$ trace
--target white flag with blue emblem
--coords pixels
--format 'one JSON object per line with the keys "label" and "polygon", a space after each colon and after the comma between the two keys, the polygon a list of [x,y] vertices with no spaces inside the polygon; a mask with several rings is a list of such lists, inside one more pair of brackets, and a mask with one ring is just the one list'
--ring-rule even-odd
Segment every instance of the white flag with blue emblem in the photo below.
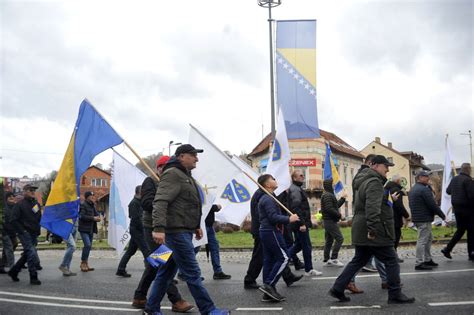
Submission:
{"label": "white flag with blue emblem", "polygon": [[[240,226],[250,212],[250,203],[251,197],[258,187],[247,175],[241,172],[226,185],[225,189],[216,200],[215,203],[221,205],[222,209],[215,214],[217,221],[234,224]],[[256,181],[259,175],[247,164],[238,157],[234,155],[231,160],[243,171],[254,178]]]}
{"label": "white flag with blue emblem", "polygon": [[[454,217],[454,212],[453,214],[452,207],[451,196],[446,193],[446,190],[450,183],[453,177],[454,164],[453,163],[453,156],[452,156],[448,140],[448,136],[446,136],[445,145],[446,148],[445,161],[441,193],[442,194],[441,199],[441,205],[440,207],[446,216],[446,222],[453,221]],[[442,221],[438,217],[434,220],[437,222]]]}
{"label": "white flag with blue emblem", "polygon": [[222,192],[227,184],[241,172],[239,168],[234,164],[230,158],[209,140],[198,130],[194,126],[190,125],[189,143],[198,149],[203,149],[204,152],[198,154],[198,162],[196,168],[192,170],[193,178],[197,181],[203,203],[202,212],[201,224],[204,234],[203,240],[193,240],[194,246],[207,244],[207,236],[204,221],[209,212],[212,205],[217,195]]}
{"label": "white flag with blue emblem", "polygon": [[113,156],[112,178],[111,181],[109,201],[109,215],[108,238],[108,244],[115,249],[120,256],[130,239],[129,227],[130,221],[128,209],[128,205],[135,195],[135,187],[142,184],[146,175],[119,154],[114,151]]}
{"label": "white flag with blue emblem", "polygon": [[290,174],[289,163],[291,158],[287,135],[286,131],[285,122],[283,115],[283,111],[279,110],[278,119],[275,139],[272,148],[271,153],[269,157],[268,165],[265,173],[270,174],[276,179],[278,186],[277,190],[275,192],[276,195],[278,195],[290,187],[291,183],[291,178]]}

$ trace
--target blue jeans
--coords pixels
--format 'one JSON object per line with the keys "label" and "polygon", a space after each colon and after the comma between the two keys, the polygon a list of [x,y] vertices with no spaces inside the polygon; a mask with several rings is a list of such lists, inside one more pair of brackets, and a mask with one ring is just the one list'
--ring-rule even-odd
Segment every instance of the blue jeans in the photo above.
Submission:
{"label": "blue jeans", "polygon": [[374,258],[375,266],[379,273],[381,279],[383,283],[387,283],[387,274],[385,266],[380,260],[375,257],[372,258]]}
{"label": "blue jeans", "polygon": [[289,260],[288,255],[286,251],[286,245],[282,234],[273,230],[260,230],[260,238],[262,243],[263,249],[263,283],[268,285],[275,286],[279,279],[283,270],[286,266]]}
{"label": "blue jeans", "polygon": [[289,251],[289,256],[293,258],[293,254],[297,254],[298,252],[302,250],[303,254],[305,268],[305,272],[308,272],[313,269],[312,258],[312,245],[310,239],[309,230],[307,229],[304,233],[299,230],[295,231],[295,241],[293,247]]}
{"label": "blue jeans", "polygon": [[221,273],[222,269],[220,264],[219,245],[219,244],[216,238],[216,234],[214,229],[213,226],[206,226],[207,235],[208,239],[208,244],[210,252],[213,269],[214,273]]}
{"label": "blue jeans", "polygon": [[15,273],[19,273],[23,265],[27,262],[29,272],[31,276],[37,276],[37,267],[41,264],[36,250],[37,240],[37,235],[26,232],[21,234],[17,234],[23,247],[23,252],[20,258],[12,268],[11,270]]}
{"label": "blue jeans", "polygon": [[93,233],[81,232],[80,233],[81,237],[83,241],[84,245],[82,252],[81,259],[83,261],[88,261],[89,256],[92,246],[93,237]]}
{"label": "blue jeans", "polygon": [[203,286],[201,278],[201,271],[195,257],[194,247],[192,241],[193,234],[190,232],[183,232],[179,233],[166,233],[165,244],[174,252],[166,264],[159,269],[152,285],[148,300],[144,310],[151,312],[160,311],[160,304],[165,294],[167,289],[178,271],[178,267],[186,280],[187,285],[197,305],[201,314],[207,314],[216,308],[206,289]]}
{"label": "blue jeans", "polygon": [[69,236],[67,240],[65,240],[66,244],[67,244],[67,248],[66,248],[62,263],[61,263],[60,267],[65,267],[70,270],[70,266],[73,256],[74,251],[75,253],[76,245],[75,239],[76,235],[76,228],[74,227]]}

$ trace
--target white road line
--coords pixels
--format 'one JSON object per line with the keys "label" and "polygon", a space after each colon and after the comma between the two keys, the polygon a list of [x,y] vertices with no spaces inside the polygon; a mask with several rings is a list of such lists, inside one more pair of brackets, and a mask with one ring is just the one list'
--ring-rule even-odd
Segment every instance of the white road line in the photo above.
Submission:
{"label": "white road line", "polygon": [[[4,291],[0,291],[0,295],[5,295],[23,297],[39,299],[53,300],[60,301],[64,301],[79,302],[99,304],[112,304],[127,305],[131,305],[131,302],[118,301],[108,300],[85,299],[73,298],[59,297],[39,295],[28,294],[22,293],[8,292]],[[171,310],[171,306],[162,306],[161,309]]]}
{"label": "white road line", "polygon": [[283,309],[283,307],[273,307],[275,308],[267,307],[240,307],[235,309],[237,310],[235,311],[282,311]]}
{"label": "white road line", "polygon": [[27,304],[34,305],[51,306],[69,308],[87,309],[102,310],[115,311],[138,312],[143,312],[143,310],[137,309],[127,308],[123,308],[94,306],[90,306],[70,304],[61,304],[44,302],[40,302],[20,300],[0,298],[0,302],[6,302],[18,304]]}
{"label": "white road line", "polygon": [[447,306],[464,305],[474,305],[474,301],[460,301],[458,302],[444,302],[432,303],[428,303],[429,306]]}
{"label": "white road line", "polygon": [[[453,273],[464,272],[474,272],[474,269],[462,269],[458,270],[448,270],[440,271],[412,272],[401,273],[400,276],[418,275],[433,274]],[[312,280],[333,280],[337,278],[337,276],[332,276],[334,277],[313,277]],[[363,278],[380,277],[378,273],[374,273],[376,274],[366,275],[357,275],[357,278]]]}
{"label": "white road line", "polygon": [[379,305],[372,305],[370,306],[331,306],[330,309],[332,310],[336,310],[353,309],[379,309],[382,307]]}

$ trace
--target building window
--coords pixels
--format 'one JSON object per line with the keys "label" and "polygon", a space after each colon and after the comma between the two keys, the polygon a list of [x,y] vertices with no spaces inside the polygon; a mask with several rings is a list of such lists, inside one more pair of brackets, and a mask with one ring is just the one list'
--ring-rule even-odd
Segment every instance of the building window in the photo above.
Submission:
{"label": "building window", "polygon": [[98,186],[97,183],[98,179],[93,178],[91,181],[91,186]]}
{"label": "building window", "polygon": [[82,185],[86,185],[86,176],[83,176],[82,179]]}
{"label": "building window", "polygon": [[347,185],[347,167],[348,166],[344,165],[344,176],[343,174],[344,178],[343,176],[344,180],[344,184]]}
{"label": "building window", "polygon": [[103,185],[104,187],[108,187],[108,183],[107,179],[103,179]]}

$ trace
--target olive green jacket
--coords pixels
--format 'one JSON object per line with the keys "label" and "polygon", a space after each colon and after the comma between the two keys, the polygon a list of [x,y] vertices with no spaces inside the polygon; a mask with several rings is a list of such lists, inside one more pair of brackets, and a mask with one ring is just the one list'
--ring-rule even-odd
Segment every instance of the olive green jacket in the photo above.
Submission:
{"label": "olive green jacket", "polygon": [[153,204],[153,231],[158,232],[174,233],[183,232],[193,232],[200,227],[202,211],[202,206],[199,192],[195,181],[192,177],[190,173],[181,167],[175,167],[173,166],[166,169],[161,178]]}
{"label": "olive green jacket", "polygon": [[[387,203],[387,196],[384,197],[384,185],[387,179],[382,176],[372,169],[368,168],[361,171],[354,179],[353,184],[355,192],[355,211],[352,224],[352,241],[353,245],[364,246],[394,246],[394,223],[392,207]],[[367,236],[369,231],[375,232],[375,240],[369,240]]]}

